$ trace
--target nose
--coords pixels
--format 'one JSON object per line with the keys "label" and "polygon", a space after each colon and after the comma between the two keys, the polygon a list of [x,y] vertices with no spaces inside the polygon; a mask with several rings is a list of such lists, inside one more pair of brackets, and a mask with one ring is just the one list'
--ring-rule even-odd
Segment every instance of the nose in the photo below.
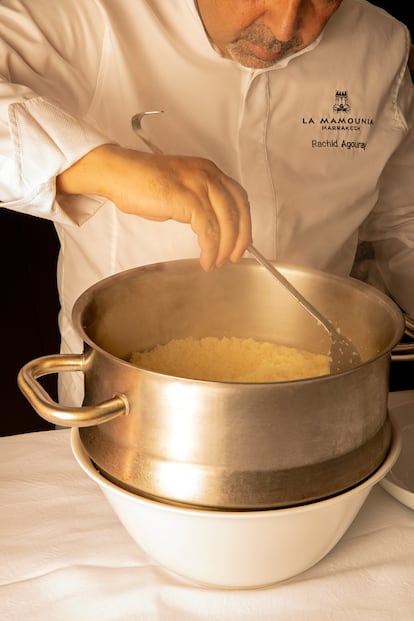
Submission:
{"label": "nose", "polygon": [[296,34],[299,21],[299,14],[304,0],[281,0],[275,1],[270,0],[267,4],[267,10],[263,13],[262,20],[265,25],[271,30],[275,38],[281,41],[289,41]]}

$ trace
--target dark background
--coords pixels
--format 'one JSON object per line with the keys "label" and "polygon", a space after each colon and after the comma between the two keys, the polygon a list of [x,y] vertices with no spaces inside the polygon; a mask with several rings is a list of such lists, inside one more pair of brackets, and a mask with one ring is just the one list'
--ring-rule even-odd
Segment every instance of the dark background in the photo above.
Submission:
{"label": "dark background", "polygon": [[[56,283],[56,266],[59,244],[53,223],[0,208],[0,263],[1,267],[0,284],[1,297],[0,310],[0,323],[2,330],[2,352],[3,362],[0,368],[0,436],[52,428],[52,425],[35,413],[28,402],[23,396],[17,386],[17,375],[20,368],[27,362],[41,355],[58,353],[60,348],[57,318],[59,307]],[[56,397],[56,376],[51,375],[42,380],[42,384],[55,399]]]}
{"label": "dark background", "polygon": [[414,26],[414,21],[412,9],[412,3],[410,0],[406,1],[400,0],[392,0],[388,1],[380,0],[370,0],[371,4],[373,4],[382,8],[407,25],[411,33],[411,36],[413,36]]}
{"label": "dark background", "polygon": [[[55,229],[51,222],[12,212],[5,209],[0,209],[0,289],[2,293],[0,307],[0,324],[3,332],[2,349],[3,362],[0,368],[0,436],[47,429],[54,427],[36,414],[18,389],[16,378],[19,370],[25,363],[39,356],[59,353],[59,336],[57,320],[59,305],[56,284],[56,264],[59,246]],[[414,389],[414,363],[398,362],[391,365],[390,390]],[[402,2],[372,2],[385,9],[407,24],[412,34],[414,27],[409,3]],[[48,376],[41,381],[51,396],[56,398],[56,376]]]}

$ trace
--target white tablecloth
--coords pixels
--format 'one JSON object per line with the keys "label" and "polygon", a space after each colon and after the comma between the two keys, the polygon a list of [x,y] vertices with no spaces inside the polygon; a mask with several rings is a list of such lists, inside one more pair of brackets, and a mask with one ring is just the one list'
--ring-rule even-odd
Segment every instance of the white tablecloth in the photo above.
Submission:
{"label": "white tablecloth", "polygon": [[396,501],[379,486],[375,487],[350,529],[329,555],[310,570],[286,582],[264,589],[241,591],[228,591],[202,588],[186,582],[165,571],[147,557],[125,531],[98,488],[81,470],[71,453],[69,430],[57,430],[0,438],[0,621],[9,621],[324,621],[414,621],[414,512]]}

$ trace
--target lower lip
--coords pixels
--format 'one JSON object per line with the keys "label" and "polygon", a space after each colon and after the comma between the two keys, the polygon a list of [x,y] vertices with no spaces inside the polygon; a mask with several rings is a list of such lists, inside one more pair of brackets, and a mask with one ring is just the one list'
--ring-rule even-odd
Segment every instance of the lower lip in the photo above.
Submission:
{"label": "lower lip", "polygon": [[248,43],[249,47],[253,55],[260,59],[264,61],[273,61],[279,56],[280,52],[278,51],[272,51],[261,47],[251,43]]}

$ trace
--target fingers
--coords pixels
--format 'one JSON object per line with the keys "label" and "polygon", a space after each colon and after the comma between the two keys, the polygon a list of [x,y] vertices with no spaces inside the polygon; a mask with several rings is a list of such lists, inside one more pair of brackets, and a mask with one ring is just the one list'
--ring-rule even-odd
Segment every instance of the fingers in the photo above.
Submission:
{"label": "fingers", "polygon": [[[188,222],[197,236],[200,249],[200,263],[204,270],[209,271],[221,266],[229,260],[235,262],[240,259],[251,240],[251,230],[250,209],[247,193],[236,181],[226,175],[212,162],[203,158],[171,157],[163,157],[163,164],[171,167],[163,180],[164,204],[168,206],[169,217],[181,222]],[[159,162],[158,172],[162,163]],[[162,184],[157,183],[159,189]]]}
{"label": "fingers", "polygon": [[200,165],[204,168],[203,172],[202,183],[194,176],[197,186],[191,188],[192,192],[188,199],[187,206],[191,205],[191,225],[198,238],[200,249],[200,263],[204,270],[210,271],[216,267],[220,267],[229,260],[235,262],[240,259],[251,240],[251,228],[250,209],[247,194],[243,188],[235,181],[223,173],[211,162],[201,161]]}
{"label": "fingers", "polygon": [[214,213],[217,223],[217,227],[207,227],[201,243],[210,247],[210,257],[211,267],[219,267],[229,260],[234,262],[240,259],[251,239],[251,225],[249,204],[247,194],[241,186],[232,179],[221,173],[209,187],[208,195],[209,205]]}
{"label": "fingers", "polygon": [[232,192],[234,201],[235,209],[233,212],[234,222],[235,225],[237,220],[238,229],[234,228],[235,232],[237,229],[237,234],[234,240],[230,247],[229,259],[233,262],[236,262],[240,260],[245,251],[247,246],[252,242],[252,228],[250,206],[247,193],[240,185],[233,180],[229,179],[231,183],[230,190]]}

